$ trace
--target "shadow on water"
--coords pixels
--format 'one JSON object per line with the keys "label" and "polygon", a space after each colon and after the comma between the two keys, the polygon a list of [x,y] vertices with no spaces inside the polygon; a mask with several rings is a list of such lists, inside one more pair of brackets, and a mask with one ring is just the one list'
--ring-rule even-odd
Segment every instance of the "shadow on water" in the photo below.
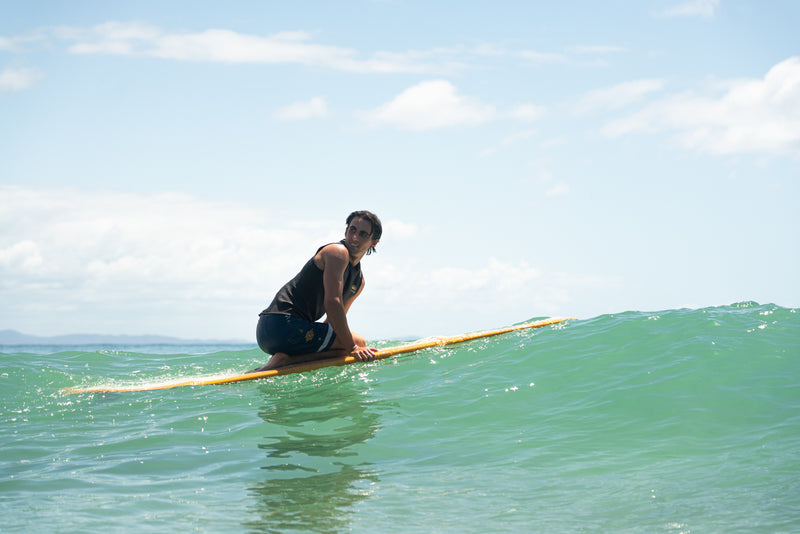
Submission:
{"label": "shadow on water", "polygon": [[379,416],[371,410],[363,394],[368,385],[348,380],[337,383],[308,384],[278,393],[269,391],[259,415],[267,424],[266,442],[258,446],[265,452],[267,461],[261,468],[264,472],[264,481],[250,486],[249,491],[258,501],[254,514],[259,518],[243,523],[252,532],[282,532],[293,531],[335,533],[349,530],[350,518],[358,504],[370,496],[371,490],[379,481],[377,473],[369,464],[359,461],[358,446],[374,437],[379,427]]}

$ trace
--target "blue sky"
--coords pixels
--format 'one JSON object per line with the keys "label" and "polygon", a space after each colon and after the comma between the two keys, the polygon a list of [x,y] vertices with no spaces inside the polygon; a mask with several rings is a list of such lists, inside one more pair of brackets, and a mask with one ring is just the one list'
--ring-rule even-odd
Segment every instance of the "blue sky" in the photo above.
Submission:
{"label": "blue sky", "polygon": [[385,231],[377,253],[363,261],[368,286],[350,313],[351,327],[369,339],[453,334],[502,326],[534,317],[564,315],[588,318],[604,313],[722,305],[744,300],[800,305],[800,40],[796,32],[800,3],[792,1],[432,2],[391,1],[313,2],[0,2],[0,327],[43,335],[82,332],[252,339],[257,314],[318,246],[341,237],[348,212],[368,208],[383,218]]}

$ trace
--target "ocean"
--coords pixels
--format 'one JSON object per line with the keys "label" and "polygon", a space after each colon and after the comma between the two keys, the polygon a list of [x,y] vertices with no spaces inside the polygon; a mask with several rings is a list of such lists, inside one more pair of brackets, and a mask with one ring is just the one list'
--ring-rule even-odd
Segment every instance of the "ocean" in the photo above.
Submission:
{"label": "ocean", "polygon": [[[242,371],[262,364],[265,358],[255,346],[0,347],[0,515],[3,532],[113,533],[118,532],[324,532],[470,532],[759,533],[800,532],[800,319],[796,309],[744,301],[727,306],[647,312],[627,311],[402,355],[379,361],[223,386],[198,386],[137,393],[67,394],[65,387],[141,382]],[[399,342],[383,341],[373,345],[386,348]]]}

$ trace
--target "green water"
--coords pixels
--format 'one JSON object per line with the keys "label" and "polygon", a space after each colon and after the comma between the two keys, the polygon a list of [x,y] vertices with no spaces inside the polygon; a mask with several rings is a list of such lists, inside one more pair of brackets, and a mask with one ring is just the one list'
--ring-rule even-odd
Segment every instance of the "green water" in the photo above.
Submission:
{"label": "green water", "polygon": [[256,348],[235,347],[201,355],[202,347],[182,347],[179,355],[140,349],[55,347],[44,355],[19,347],[5,347],[1,356],[0,511],[4,531],[108,532],[616,532],[800,532],[800,320],[796,311],[773,305],[741,304],[704,309],[621,313],[410,354],[391,359],[254,382],[124,394],[68,395],[58,390],[71,386],[192,376],[252,368],[264,358]]}

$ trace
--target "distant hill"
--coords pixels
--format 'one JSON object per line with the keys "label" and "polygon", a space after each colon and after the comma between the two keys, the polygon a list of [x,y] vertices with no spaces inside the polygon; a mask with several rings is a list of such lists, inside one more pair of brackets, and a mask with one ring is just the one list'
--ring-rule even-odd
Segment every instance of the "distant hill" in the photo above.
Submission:
{"label": "distant hill", "polygon": [[208,340],[186,339],[165,336],[149,335],[107,335],[85,334],[75,334],[56,336],[37,336],[24,334],[14,330],[1,330],[0,335],[0,345],[97,345],[101,344],[126,345],[175,345],[208,344],[212,345],[221,344],[249,344],[254,342],[239,340]]}

